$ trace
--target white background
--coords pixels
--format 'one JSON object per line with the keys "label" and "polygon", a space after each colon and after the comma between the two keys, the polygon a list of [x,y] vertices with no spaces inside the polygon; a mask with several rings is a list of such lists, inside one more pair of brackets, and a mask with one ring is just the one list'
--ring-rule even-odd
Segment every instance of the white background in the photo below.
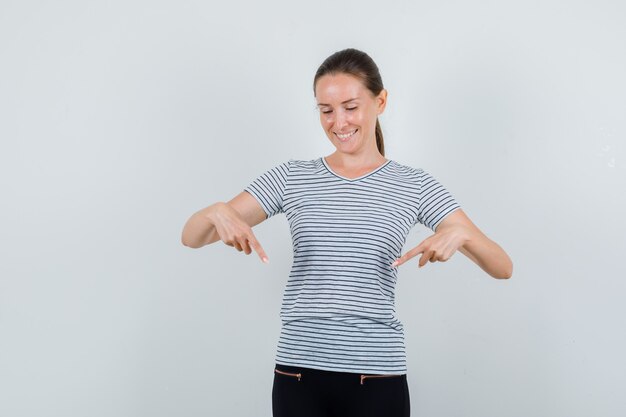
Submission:
{"label": "white background", "polygon": [[[192,1],[42,2],[1,0],[0,13],[0,416],[38,416],[270,416],[274,357],[280,326],[280,302],[292,260],[291,239],[284,214],[272,218],[253,229],[270,257],[268,266],[219,242],[200,249],[184,248],[179,237],[189,215],[215,202],[229,200],[265,170],[291,158],[312,159],[335,151],[320,126],[312,86],[314,73],[326,56],[349,46],[366,51],[379,66],[390,102],[381,118],[387,158],[429,171],[454,194],[470,218],[514,259],[513,278],[495,281],[459,252],[448,262],[417,268],[417,258],[400,267],[396,301],[398,316],[405,325],[412,416],[439,417],[561,417],[622,416],[626,414],[626,318],[624,277],[626,161],[626,7],[622,1],[412,1],[222,2]],[[420,225],[412,230],[403,253],[432,233]]]}

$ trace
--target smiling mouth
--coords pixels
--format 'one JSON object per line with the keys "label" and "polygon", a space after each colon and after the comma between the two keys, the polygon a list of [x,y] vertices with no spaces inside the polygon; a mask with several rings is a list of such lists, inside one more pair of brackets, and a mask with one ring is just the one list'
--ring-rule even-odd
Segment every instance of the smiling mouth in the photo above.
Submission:
{"label": "smiling mouth", "polygon": [[335,134],[340,140],[345,141],[352,137],[358,130],[359,129],[355,129],[354,131],[348,134],[339,134],[335,132],[334,132]]}

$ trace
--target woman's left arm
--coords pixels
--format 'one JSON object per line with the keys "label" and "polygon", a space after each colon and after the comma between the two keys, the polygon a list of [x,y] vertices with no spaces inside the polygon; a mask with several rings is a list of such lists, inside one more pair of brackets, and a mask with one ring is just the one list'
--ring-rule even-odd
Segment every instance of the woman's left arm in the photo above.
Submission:
{"label": "woman's left arm", "polygon": [[398,266],[422,252],[419,262],[419,267],[425,266],[426,262],[446,261],[458,250],[474,262],[492,277],[500,279],[509,279],[512,275],[512,261],[503,249],[496,243],[488,238],[469,218],[459,207],[444,219],[437,227],[434,234],[428,237],[417,246],[400,257],[392,266]]}

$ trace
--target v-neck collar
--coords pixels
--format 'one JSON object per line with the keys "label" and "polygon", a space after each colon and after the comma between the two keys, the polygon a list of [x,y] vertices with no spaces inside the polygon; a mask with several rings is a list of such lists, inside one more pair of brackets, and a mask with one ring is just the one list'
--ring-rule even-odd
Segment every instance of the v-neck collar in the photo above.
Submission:
{"label": "v-neck collar", "polygon": [[356,181],[362,179],[371,175],[377,172],[389,164],[392,160],[390,159],[388,160],[384,163],[373,170],[367,173],[355,178],[348,178],[338,174],[338,173],[334,172],[330,166],[328,164],[325,159],[325,157],[321,157],[321,162],[330,173],[338,177],[347,181]]}

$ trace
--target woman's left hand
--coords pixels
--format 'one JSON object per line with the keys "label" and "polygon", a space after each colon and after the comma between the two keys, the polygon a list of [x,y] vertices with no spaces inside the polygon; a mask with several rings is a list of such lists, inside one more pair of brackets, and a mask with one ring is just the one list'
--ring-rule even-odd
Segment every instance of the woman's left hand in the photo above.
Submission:
{"label": "woman's left hand", "polygon": [[420,254],[424,254],[419,258],[419,268],[423,267],[428,261],[433,262],[439,261],[444,262],[451,258],[454,253],[469,239],[470,235],[469,229],[461,225],[454,225],[456,226],[446,228],[431,235],[414,248],[407,252],[395,261],[391,266],[394,267],[401,265],[410,259]]}

